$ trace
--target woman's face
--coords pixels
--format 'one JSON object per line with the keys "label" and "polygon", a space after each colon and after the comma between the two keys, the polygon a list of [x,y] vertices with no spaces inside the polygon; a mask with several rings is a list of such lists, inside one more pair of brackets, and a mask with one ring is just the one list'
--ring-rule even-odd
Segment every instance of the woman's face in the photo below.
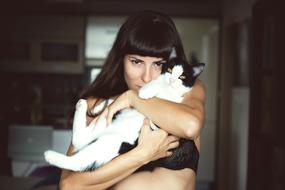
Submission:
{"label": "woman's face", "polygon": [[143,86],[147,83],[157,78],[161,73],[162,68],[162,64],[166,62],[163,58],[155,57],[143,56],[132,54],[126,54],[124,58],[124,77],[129,89],[133,90],[137,90]]}

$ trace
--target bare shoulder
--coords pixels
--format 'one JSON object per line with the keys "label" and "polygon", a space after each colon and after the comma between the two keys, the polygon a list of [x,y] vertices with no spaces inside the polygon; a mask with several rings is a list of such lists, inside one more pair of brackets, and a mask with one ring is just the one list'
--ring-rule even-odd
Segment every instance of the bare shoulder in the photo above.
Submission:
{"label": "bare shoulder", "polygon": [[94,107],[97,103],[98,105],[99,99],[93,96],[91,96],[86,99],[87,103],[87,116],[86,114],[87,120],[88,125],[94,118],[95,117],[90,116],[92,115],[91,111]]}
{"label": "bare shoulder", "polygon": [[91,96],[86,99],[88,107],[88,111],[89,110],[93,107],[94,107],[94,106],[98,100],[99,99],[93,96]]}
{"label": "bare shoulder", "polygon": [[197,79],[194,84],[193,88],[199,88],[201,90],[205,91],[205,88],[203,82],[201,80]]}

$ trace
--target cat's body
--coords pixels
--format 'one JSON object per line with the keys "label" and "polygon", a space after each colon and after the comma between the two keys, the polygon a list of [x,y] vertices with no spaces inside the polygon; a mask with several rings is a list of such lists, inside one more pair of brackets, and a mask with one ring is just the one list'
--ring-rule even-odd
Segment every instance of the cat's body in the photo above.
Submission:
{"label": "cat's body", "polygon": [[[71,156],[67,156],[51,151],[45,151],[45,158],[47,162],[58,167],[75,171],[88,171],[96,169],[120,154],[126,152],[135,146],[145,116],[136,110],[134,109],[124,109],[116,117],[108,127],[106,127],[106,119],[104,118],[98,121],[96,125],[97,126],[87,127],[82,123],[86,123],[86,118],[87,104],[85,100],[80,100],[77,104],[74,118],[72,143],[75,148],[75,154]],[[139,97],[146,99],[156,97],[179,103],[182,101],[184,94],[191,90],[197,76],[202,72],[204,65],[200,64],[193,66],[185,65],[168,65],[172,68],[172,73],[165,72],[170,69],[168,68],[156,79],[147,84],[139,90]],[[196,171],[198,163],[199,153],[193,141],[189,140],[181,139],[179,147],[173,150],[172,156],[152,162],[142,169],[152,169],[158,166],[174,169],[180,169],[188,167]],[[186,69],[190,69],[187,74],[191,73],[191,75],[187,76],[188,81],[182,81],[181,77]],[[95,107],[95,112],[100,111],[105,104],[105,102],[103,102]],[[155,124],[151,126],[155,130]],[[107,103],[111,104],[112,100]]]}

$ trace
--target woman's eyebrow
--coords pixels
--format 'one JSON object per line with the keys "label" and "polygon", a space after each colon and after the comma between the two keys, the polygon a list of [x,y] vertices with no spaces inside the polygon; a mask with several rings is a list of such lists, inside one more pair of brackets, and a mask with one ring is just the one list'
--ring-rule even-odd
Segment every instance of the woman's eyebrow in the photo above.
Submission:
{"label": "woman's eyebrow", "polygon": [[154,63],[166,63],[166,60],[161,60],[153,62]]}
{"label": "woman's eyebrow", "polygon": [[133,56],[129,56],[129,59],[135,59],[139,61],[143,61],[142,60],[138,58]]}

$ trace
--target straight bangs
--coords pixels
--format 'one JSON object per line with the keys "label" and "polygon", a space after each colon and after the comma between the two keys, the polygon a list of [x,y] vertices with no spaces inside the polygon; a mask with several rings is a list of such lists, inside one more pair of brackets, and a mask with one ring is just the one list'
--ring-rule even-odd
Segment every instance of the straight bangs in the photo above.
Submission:
{"label": "straight bangs", "polygon": [[149,25],[140,25],[140,27],[134,28],[134,30],[130,32],[128,40],[126,43],[125,50],[125,55],[128,54],[134,54],[143,56],[160,57],[167,60],[169,58],[173,45],[174,47],[173,35],[171,31],[166,24],[160,23],[152,23],[148,26]]}

